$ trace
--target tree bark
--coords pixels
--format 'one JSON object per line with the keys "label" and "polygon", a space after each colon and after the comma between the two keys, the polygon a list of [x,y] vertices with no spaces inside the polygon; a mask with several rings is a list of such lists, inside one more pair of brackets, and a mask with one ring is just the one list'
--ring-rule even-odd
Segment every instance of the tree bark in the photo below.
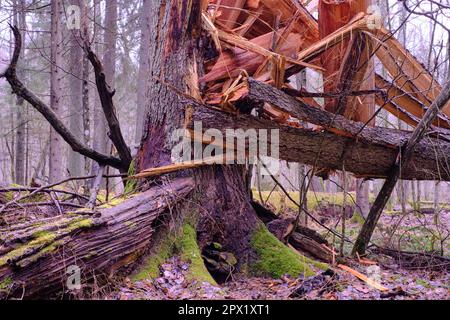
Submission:
{"label": "tree bark", "polygon": [[[76,29],[71,31],[70,36],[70,49],[69,70],[71,77],[69,82],[70,100],[69,129],[79,140],[83,140],[84,135],[83,120],[83,93],[84,71],[82,67],[85,59],[80,34],[80,30]],[[80,154],[70,150],[68,157],[68,169],[70,174],[74,176],[80,176],[84,175],[84,157]],[[85,8],[82,4],[83,0],[71,0],[71,5],[77,5],[81,10],[81,15],[83,18]]]}
{"label": "tree bark", "polygon": [[[50,107],[57,117],[61,119],[63,115],[62,96],[63,89],[62,85],[63,77],[62,65],[63,53],[62,25],[61,24],[63,5],[61,0],[51,0],[51,7],[52,16],[51,21],[51,59],[50,82],[51,91],[50,98]],[[52,127],[50,130],[50,143],[49,174],[49,179],[51,183],[60,180],[64,174],[64,166],[62,152],[64,146],[62,137]]]}
{"label": "tree bark", "polygon": [[[198,87],[198,80],[203,64],[202,51],[197,42],[201,34],[201,20],[200,3],[160,1],[151,1],[152,17],[159,16],[161,19],[152,19],[151,27],[150,70],[150,89],[148,98],[149,108],[141,148],[137,157],[137,171],[171,164],[171,150],[174,145],[170,135],[176,130],[184,128],[186,124],[192,123],[190,117],[186,117],[184,99],[162,82],[166,82],[177,89],[199,99],[201,93]],[[198,194],[195,201],[202,210],[197,209],[199,222],[197,230],[200,246],[214,239],[236,255],[241,266],[247,263],[254,254],[250,245],[252,233],[258,224],[258,219],[251,205],[244,179],[244,169],[241,165],[227,167],[215,166],[196,170],[190,173],[196,177]]]}
{"label": "tree bark", "polygon": [[[389,176],[389,170],[395,162],[399,149],[411,138],[411,133],[398,130],[367,126],[363,123],[351,121],[341,116],[332,114],[308,105],[268,85],[249,79],[249,91],[248,98],[257,104],[263,102],[267,102],[290,114],[300,120],[321,126],[323,132],[280,126],[280,157],[285,160],[313,165],[334,170],[341,170],[344,159],[348,171],[354,173],[357,177],[372,178],[384,178]],[[402,180],[430,180],[441,179],[447,182],[450,178],[450,171],[447,164],[450,145],[445,139],[435,139],[430,136],[418,143],[412,155],[413,160],[402,167]],[[255,119],[250,116],[236,116],[231,121],[222,116],[219,120],[206,114],[198,114],[198,118],[207,117],[204,121],[209,127],[222,128],[226,125],[235,128],[276,128],[273,122]]]}

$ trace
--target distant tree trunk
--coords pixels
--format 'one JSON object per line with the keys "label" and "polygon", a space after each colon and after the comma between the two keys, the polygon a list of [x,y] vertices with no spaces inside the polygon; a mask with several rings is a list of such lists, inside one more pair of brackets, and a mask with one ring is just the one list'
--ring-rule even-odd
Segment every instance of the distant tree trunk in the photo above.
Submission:
{"label": "distant tree trunk", "polygon": [[[50,99],[50,105],[54,112],[61,118],[63,114],[62,98],[63,86],[63,72],[60,68],[62,67],[63,42],[61,21],[62,15],[63,5],[61,0],[51,0],[51,10],[52,14],[51,19],[51,60],[50,83],[51,90]],[[62,152],[64,147],[62,137],[54,130],[50,128],[50,141],[49,176],[50,182],[60,181],[64,173],[64,166]]]}
{"label": "distant tree trunk", "polygon": [[[83,140],[84,135],[83,112],[84,114],[83,103],[83,93],[84,71],[83,65],[85,58],[84,51],[82,47],[83,41],[80,36],[80,30],[76,29],[71,30],[70,39],[70,60],[69,69],[71,76],[69,83],[70,95],[69,126],[71,131],[80,141]],[[84,157],[77,152],[70,150],[68,157],[68,168],[71,176],[82,176],[84,173]],[[83,17],[85,8],[82,4],[84,0],[71,0],[71,5],[77,5],[81,10],[81,15]]]}
{"label": "distant tree trunk", "polygon": [[437,215],[439,213],[440,207],[440,183],[438,180],[434,185],[433,196],[434,194],[433,200],[434,206],[433,206],[435,214]]}
{"label": "distant tree trunk", "polygon": [[150,63],[149,59],[150,49],[150,23],[151,13],[150,8],[151,0],[144,0],[141,8],[140,17],[141,38],[139,56],[139,68],[137,88],[137,106],[135,140],[135,145],[138,149],[141,141],[143,131],[146,107],[148,103],[146,98],[149,88],[149,78],[148,76],[150,68],[149,67]]}
{"label": "distant tree trunk", "polygon": [[368,214],[370,210],[369,195],[369,181],[365,181],[364,179],[356,179],[356,210],[362,217],[367,218]]}
{"label": "distant tree trunk", "polygon": [[[82,77],[82,106],[83,112],[82,116],[83,120],[83,140],[85,145],[89,146],[91,140],[90,135],[91,131],[90,124],[91,123],[90,116],[89,84],[90,68],[90,64],[87,58],[86,53],[84,53],[83,59],[82,70],[83,68]],[[83,39],[88,39],[90,35],[89,32],[88,9],[87,0],[81,0],[81,10],[82,14],[81,21],[81,34]],[[87,173],[90,171],[90,160],[86,156],[84,159],[84,172]]]}
{"label": "distant tree trunk", "polygon": [[[399,40],[403,45],[406,49],[407,29],[407,13],[402,3],[398,3],[399,11],[400,9],[400,14],[399,21],[404,24],[400,27],[399,36]],[[397,193],[399,202],[401,206],[402,214],[406,214],[407,206],[407,182],[403,181],[404,180],[399,180],[397,184]],[[404,125],[400,119],[398,119],[398,129],[403,130],[401,129],[406,129]]]}
{"label": "distant tree trunk", "polygon": [[[26,128],[27,126],[25,116],[25,100],[19,96],[16,101],[16,111],[15,150],[15,160],[14,171],[15,175],[14,182],[20,185],[25,185],[26,167],[25,162]],[[26,29],[26,23],[25,0],[16,0],[13,2],[14,12],[14,24],[18,25],[22,31]],[[19,66],[18,73],[19,77],[24,78],[24,72],[22,66]],[[23,58],[26,50],[22,50],[22,63],[24,62]],[[22,44],[24,48],[25,39],[23,37]]]}

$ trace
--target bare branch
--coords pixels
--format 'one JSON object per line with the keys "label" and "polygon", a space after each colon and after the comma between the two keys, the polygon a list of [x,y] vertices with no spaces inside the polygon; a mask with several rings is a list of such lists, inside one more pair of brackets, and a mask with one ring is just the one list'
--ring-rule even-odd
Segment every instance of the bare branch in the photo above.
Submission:
{"label": "bare branch", "polygon": [[0,77],[4,77],[10,85],[14,94],[24,99],[40,113],[41,113],[50,124],[56,132],[58,132],[74,151],[79,153],[103,165],[108,165],[123,171],[129,170],[126,162],[121,159],[102,154],[80,142],[58,117],[52,109],[48,106],[33,93],[25,87],[25,86],[17,76],[16,69],[21,50],[22,42],[22,36],[17,26],[11,26],[15,39],[15,46],[13,56],[10,64],[4,73],[0,75]]}
{"label": "bare branch", "polygon": [[132,158],[130,150],[126,143],[121,131],[119,121],[117,117],[116,109],[114,105],[113,98],[115,91],[110,88],[106,81],[106,77],[101,63],[97,56],[91,49],[87,42],[85,42],[85,49],[87,56],[94,68],[96,80],[96,84],[102,107],[105,116],[109,127],[109,137],[116,148],[119,156],[126,165],[127,169],[132,161]]}

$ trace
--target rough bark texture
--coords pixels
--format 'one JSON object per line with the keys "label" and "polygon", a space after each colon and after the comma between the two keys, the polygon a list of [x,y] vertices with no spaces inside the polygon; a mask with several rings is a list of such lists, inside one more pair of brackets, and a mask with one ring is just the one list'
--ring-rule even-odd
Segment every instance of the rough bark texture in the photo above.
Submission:
{"label": "rough bark texture", "polygon": [[[202,49],[199,45],[200,31],[200,3],[169,1],[152,1],[151,10],[154,18],[151,25],[150,76],[151,85],[148,99],[149,107],[142,146],[138,156],[138,169],[141,170],[171,164],[172,131],[185,127],[191,119],[185,118],[184,99],[162,82],[168,83],[172,86],[195,97],[199,97],[198,74],[202,67]],[[196,203],[200,208],[198,230],[200,244],[204,244],[209,240],[215,239],[238,256],[241,264],[245,263],[252,250],[250,246],[250,238],[258,220],[251,204],[245,184],[244,169],[239,166],[222,167],[216,166],[191,172],[196,177],[197,189]]]}
{"label": "rough bark texture", "polygon": [[76,266],[81,270],[81,285],[87,285],[91,278],[111,277],[117,269],[134,261],[150,243],[155,219],[165,211],[184,199],[194,188],[193,179],[186,178],[172,181],[163,186],[154,187],[142,193],[133,195],[130,199],[122,199],[123,202],[104,206],[92,211],[78,212],[17,225],[0,230],[0,298],[21,296],[30,297],[38,296],[42,298],[54,293],[61,295],[71,292],[66,286],[69,275],[67,267]]}

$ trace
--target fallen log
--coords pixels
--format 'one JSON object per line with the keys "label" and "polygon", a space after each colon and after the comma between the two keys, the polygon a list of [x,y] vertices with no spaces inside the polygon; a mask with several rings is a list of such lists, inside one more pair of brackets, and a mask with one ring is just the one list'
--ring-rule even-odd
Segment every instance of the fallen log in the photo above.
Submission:
{"label": "fallen log", "polygon": [[[315,131],[299,128],[292,128],[254,117],[245,115],[236,115],[230,118],[228,113],[200,107],[194,109],[193,121],[201,121],[210,128],[224,129],[280,129],[280,159],[312,165],[339,171],[344,160],[349,171],[359,177],[372,178],[384,178],[388,176],[389,170],[395,162],[399,149],[411,136],[411,132],[375,127],[368,127],[361,123],[348,120],[343,117],[329,113],[307,105],[270,86],[249,79],[250,89],[249,98],[259,101],[272,103],[281,109],[304,121],[323,126],[328,130],[324,132]],[[442,139],[427,137],[418,144],[414,151],[413,158],[402,170],[402,179],[432,180],[440,178],[445,181],[450,180],[450,170],[447,163],[450,152],[450,143]]]}
{"label": "fallen log", "polygon": [[68,267],[73,266],[80,268],[82,285],[93,277],[97,279],[110,276],[123,266],[133,262],[151,241],[153,230],[153,222],[169,207],[179,202],[193,190],[195,184],[191,178],[173,180],[165,186],[154,187],[144,192],[125,199],[121,203],[102,206],[93,212],[74,212],[50,218],[10,226],[0,230],[0,298],[18,296],[31,297],[37,296],[46,297],[56,292],[69,293],[66,286]]}
{"label": "fallen log", "polygon": [[329,263],[333,262],[333,254],[322,245],[310,238],[298,232],[294,232],[290,237],[289,242],[295,249],[308,254],[316,259]]}
{"label": "fallen log", "polygon": [[[294,226],[294,219],[284,219],[280,218],[271,211],[262,205],[256,202],[251,202],[259,218],[266,224],[269,231],[273,234],[281,241],[288,242],[293,249],[319,260],[330,263],[333,263],[333,255],[331,249],[327,248],[328,242],[314,230],[308,228],[300,225]],[[294,232],[291,230],[295,228]]]}
{"label": "fallen log", "polygon": [[[367,127],[362,123],[354,122],[346,119],[306,105],[278,90],[267,85],[258,83],[264,91],[253,91],[253,99],[258,103],[264,100],[286,108],[285,110],[298,118],[314,124],[328,126],[328,131],[321,132],[316,130],[290,127],[282,124],[248,115],[231,113],[207,107],[188,97],[184,96],[189,109],[190,119],[187,129],[193,131],[195,121],[203,124],[203,131],[214,129],[220,131],[222,137],[215,137],[215,144],[227,136],[227,130],[231,129],[238,130],[279,130],[279,159],[292,162],[296,162],[332,170],[340,170],[345,160],[347,170],[359,178],[385,178],[389,176],[390,169],[397,159],[398,152],[403,145],[412,136],[410,132],[393,129],[374,127]],[[433,137],[427,137],[418,143],[412,155],[412,160],[403,167],[401,178],[405,180],[433,180],[450,181],[450,169],[448,165],[448,156],[450,152],[450,143],[446,140]],[[212,165],[211,161],[204,161],[200,158],[185,163],[173,164],[154,169],[149,172],[151,177],[156,172],[163,174],[179,171],[193,166],[197,167]],[[342,130],[346,130],[348,134],[342,134]],[[270,138],[265,143],[271,144]],[[254,92],[261,92],[259,96]],[[330,130],[333,126],[336,130]],[[225,145],[223,139],[221,144]]]}

